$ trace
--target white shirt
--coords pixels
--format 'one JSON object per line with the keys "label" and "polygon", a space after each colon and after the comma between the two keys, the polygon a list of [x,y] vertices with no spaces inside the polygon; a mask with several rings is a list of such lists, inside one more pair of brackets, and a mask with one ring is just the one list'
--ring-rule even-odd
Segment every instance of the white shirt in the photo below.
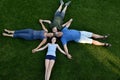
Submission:
{"label": "white shirt", "polygon": [[47,55],[51,55],[56,57],[56,52],[57,44],[54,44],[48,43],[48,48]]}

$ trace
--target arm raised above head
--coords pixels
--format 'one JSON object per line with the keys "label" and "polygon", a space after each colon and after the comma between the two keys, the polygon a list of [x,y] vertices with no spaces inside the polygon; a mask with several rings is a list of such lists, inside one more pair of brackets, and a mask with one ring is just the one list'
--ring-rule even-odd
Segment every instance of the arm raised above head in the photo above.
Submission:
{"label": "arm raised above head", "polygon": [[72,17],[69,21],[62,25],[62,27],[67,26],[65,27],[69,27],[71,24],[73,20]]}
{"label": "arm raised above head", "polygon": [[43,25],[43,20],[40,19],[39,21],[41,25],[43,30],[47,32],[48,32],[48,31],[44,24]]}
{"label": "arm raised above head", "polygon": [[41,22],[41,21],[46,23],[51,24],[51,21],[49,20],[45,20],[39,19],[39,22]]}
{"label": "arm raised above head", "polygon": [[51,24],[51,21],[49,20],[43,20],[43,22],[45,22],[49,24]]}

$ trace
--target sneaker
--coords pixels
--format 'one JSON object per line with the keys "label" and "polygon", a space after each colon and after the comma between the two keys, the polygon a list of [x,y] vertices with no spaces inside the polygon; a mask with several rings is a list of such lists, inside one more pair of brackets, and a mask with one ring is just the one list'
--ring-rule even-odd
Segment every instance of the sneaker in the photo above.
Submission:
{"label": "sneaker", "polygon": [[109,37],[110,35],[111,34],[106,34],[108,35],[105,35],[103,39],[105,39]]}
{"label": "sneaker", "polygon": [[69,1],[64,5],[68,6],[71,2],[72,1]]}
{"label": "sneaker", "polygon": [[64,4],[63,0],[60,0],[60,4],[64,5],[62,4]]}
{"label": "sneaker", "polygon": [[111,47],[112,45],[108,43],[105,43],[104,46],[107,47]]}

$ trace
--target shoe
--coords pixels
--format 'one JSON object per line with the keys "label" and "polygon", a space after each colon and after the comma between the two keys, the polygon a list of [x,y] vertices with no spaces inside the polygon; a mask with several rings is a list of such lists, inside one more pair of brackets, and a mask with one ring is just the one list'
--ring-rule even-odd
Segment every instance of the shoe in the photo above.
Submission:
{"label": "shoe", "polygon": [[103,39],[105,39],[109,37],[110,35],[111,34],[106,34],[108,35],[105,35]]}
{"label": "shoe", "polygon": [[72,1],[68,1],[65,5],[66,6],[68,6],[71,2]]}
{"label": "shoe", "polygon": [[60,0],[60,4],[64,5],[62,4],[64,4],[63,0]]}
{"label": "shoe", "polygon": [[105,43],[104,46],[107,47],[111,47],[112,45],[108,43]]}

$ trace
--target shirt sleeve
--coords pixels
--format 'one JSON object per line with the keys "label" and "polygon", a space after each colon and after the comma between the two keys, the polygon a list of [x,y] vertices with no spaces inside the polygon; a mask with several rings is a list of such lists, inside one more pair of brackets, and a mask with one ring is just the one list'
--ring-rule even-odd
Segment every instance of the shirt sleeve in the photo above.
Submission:
{"label": "shirt sleeve", "polygon": [[66,31],[64,30],[68,29],[65,25],[62,30],[62,31]]}
{"label": "shirt sleeve", "polygon": [[66,39],[62,38],[61,39],[62,45],[68,44],[67,43]]}

